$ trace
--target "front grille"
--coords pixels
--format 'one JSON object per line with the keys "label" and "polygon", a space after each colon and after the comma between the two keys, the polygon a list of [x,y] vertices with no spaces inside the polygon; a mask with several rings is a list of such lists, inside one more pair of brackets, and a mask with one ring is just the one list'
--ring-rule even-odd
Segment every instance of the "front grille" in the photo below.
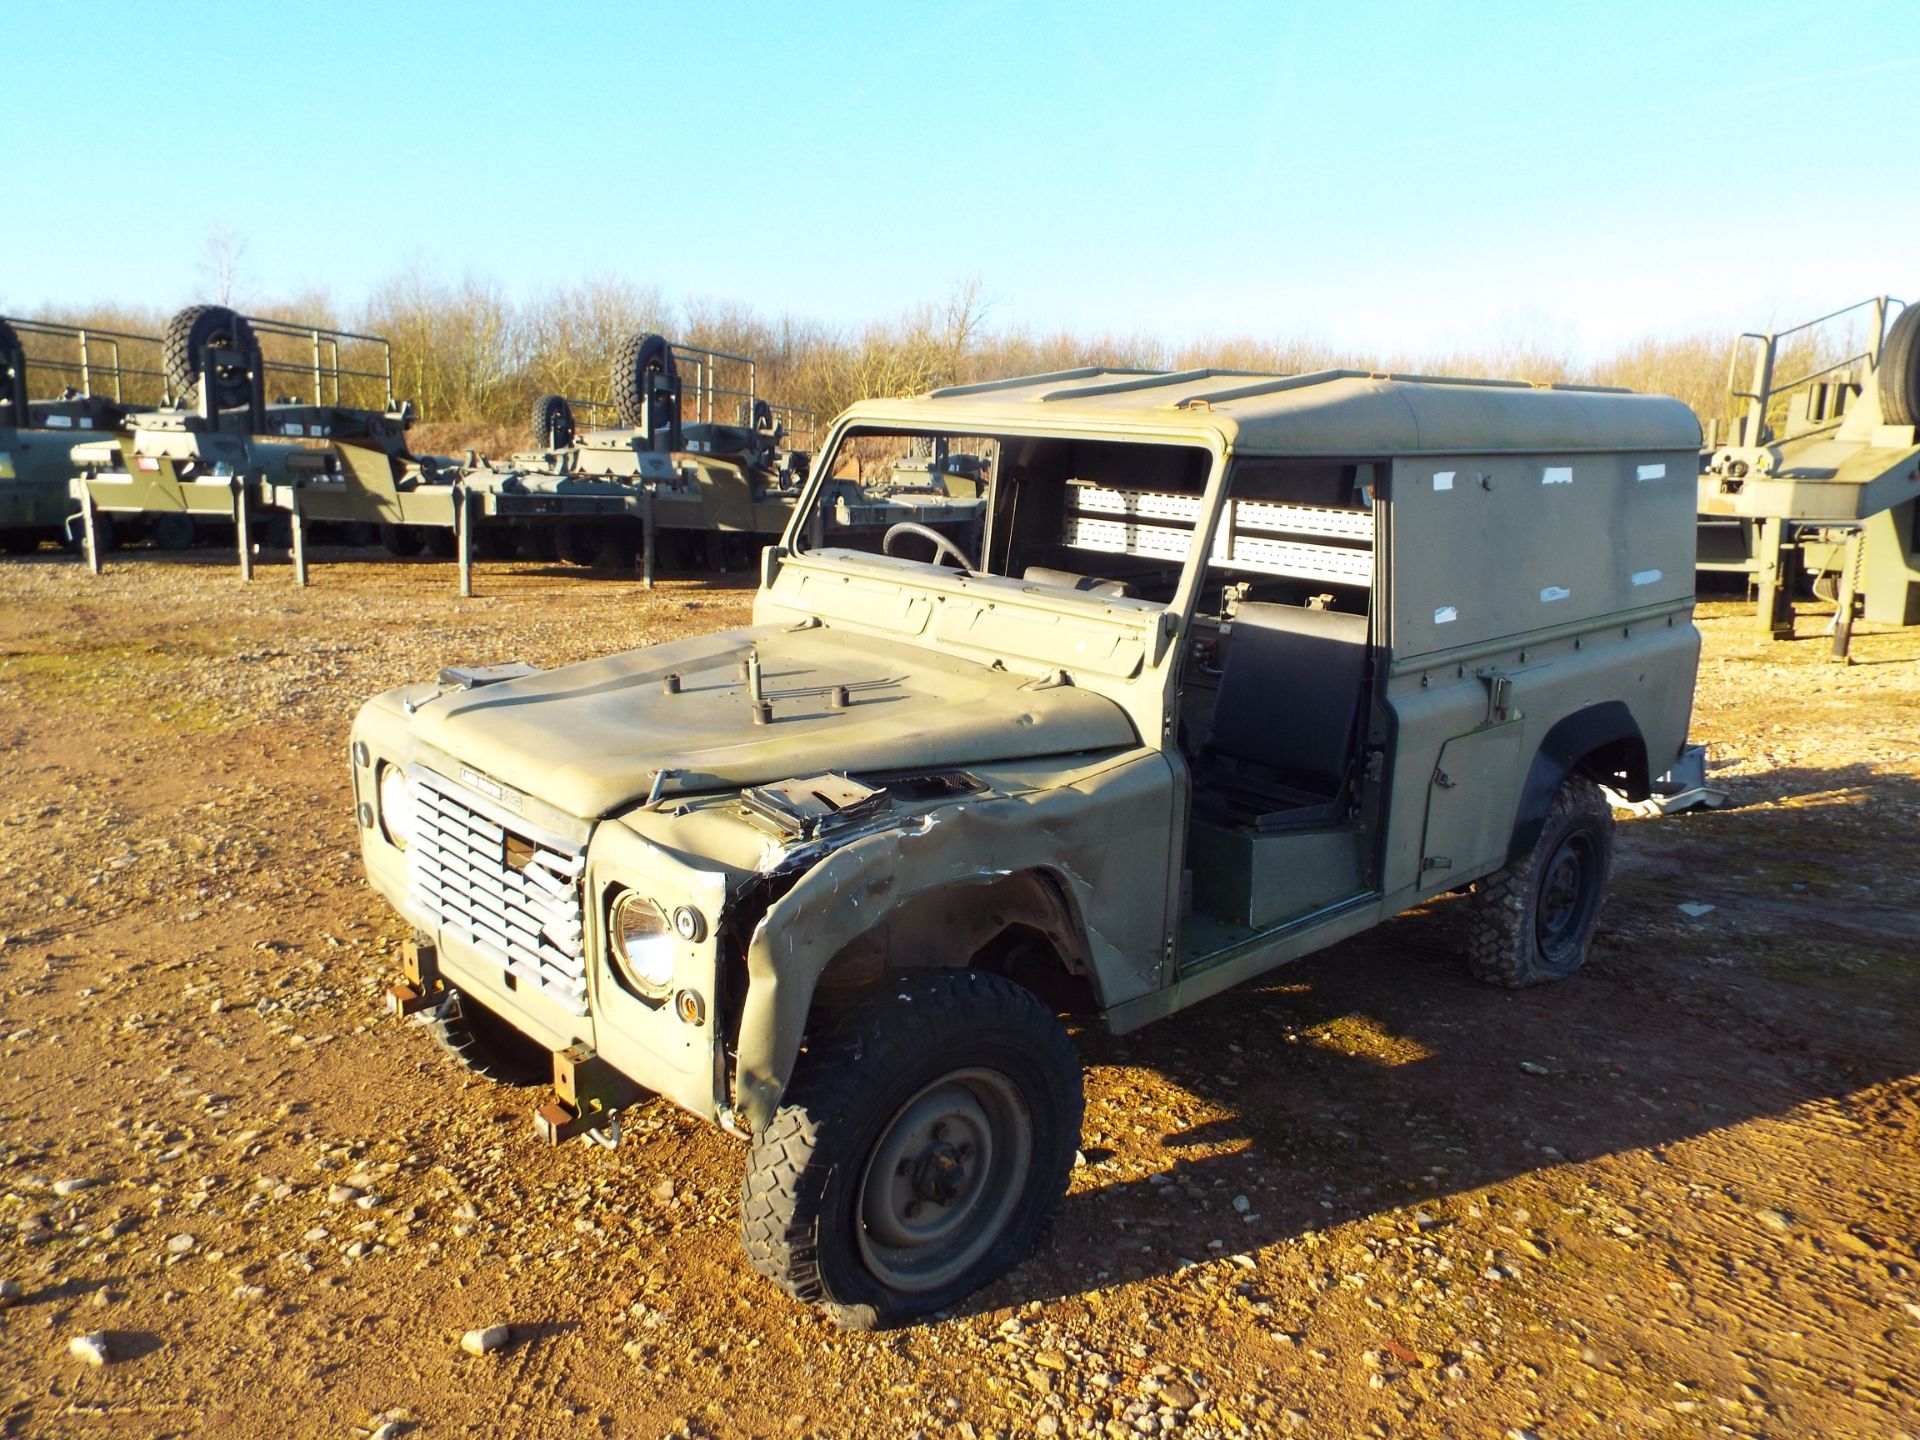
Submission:
{"label": "front grille", "polygon": [[410,771],[418,806],[416,834],[407,852],[409,897],[413,909],[447,934],[462,939],[574,1015],[586,1014],[582,894],[583,850],[565,848],[506,827],[453,793],[448,781],[416,767]]}

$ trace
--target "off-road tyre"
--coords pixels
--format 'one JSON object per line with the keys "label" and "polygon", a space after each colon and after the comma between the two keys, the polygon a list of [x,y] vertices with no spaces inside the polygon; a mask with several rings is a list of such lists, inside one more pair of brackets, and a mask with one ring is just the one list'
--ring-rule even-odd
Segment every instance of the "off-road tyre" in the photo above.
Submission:
{"label": "off-road tyre", "polygon": [[382,545],[391,555],[401,558],[409,558],[420,554],[425,544],[424,536],[417,527],[382,522],[380,526],[380,537]]}
{"label": "off-road tyre", "polygon": [[653,333],[641,333],[629,337],[618,346],[611,361],[610,386],[617,420],[620,425],[637,428],[644,423],[646,412],[646,377],[649,372],[660,372],[671,376],[677,374],[676,362],[670,345],[664,337]]}
{"label": "off-road tyre", "polygon": [[519,532],[519,553],[522,559],[539,562],[552,562],[558,559],[556,527],[546,524],[527,526]]}
{"label": "off-road tyre", "polygon": [[1604,902],[1612,852],[1613,820],[1610,806],[1596,783],[1573,775],[1562,782],[1530,853],[1475,883],[1467,901],[1470,916],[1466,958],[1469,971],[1478,979],[1511,989],[1567,978],[1585,964],[1598,917]]}
{"label": "off-road tyre", "polygon": [[197,537],[196,526],[191,516],[183,512],[168,512],[156,516],[151,524],[149,533],[152,543],[157,550],[172,552],[181,551],[193,547]]}
{"label": "off-road tyre", "polygon": [[[753,1266],[799,1300],[820,1307],[845,1329],[877,1329],[944,1309],[1026,1259],[1043,1235],[1068,1182],[1085,1109],[1082,1069],[1072,1042],[1056,1015],[1030,992],[1002,978],[970,970],[914,971],[885,983],[810,1040],[777,1111],[752,1144],[742,1191],[741,1244]],[[880,1240],[863,1217],[898,1175],[915,1185],[926,1169],[909,1170],[910,1160],[869,1175],[869,1164],[890,1139],[898,1139],[929,1100],[979,1078],[999,1086],[1025,1110],[989,1127],[991,1163],[949,1205],[989,1206],[980,1225],[961,1230],[956,1273],[942,1274],[936,1247],[883,1253],[926,1256],[929,1269],[905,1287],[886,1275]]]}
{"label": "off-road tyre", "polygon": [[419,526],[425,552],[438,559],[452,559],[458,556],[458,532],[456,528],[443,526]]}
{"label": "off-road tyre", "polygon": [[[163,367],[169,389],[185,404],[197,403],[202,352],[210,346],[238,351],[247,356],[250,368],[257,371],[261,360],[258,342],[245,318],[225,306],[201,305],[187,307],[170,318],[162,339]],[[227,367],[216,370],[212,403],[219,410],[247,404],[252,384],[247,367]]]}
{"label": "off-road tyre", "polygon": [[1892,324],[1884,339],[1878,369],[1878,386],[1884,423],[1897,426],[1920,425],[1920,305],[1909,305]]}
{"label": "off-road tyre", "polygon": [[634,570],[644,533],[639,525],[611,519],[595,531],[593,540],[592,569],[604,574],[631,574]]}
{"label": "off-road tyre", "polygon": [[576,434],[574,415],[568,402],[564,397],[552,394],[538,396],[532,405],[531,428],[536,444],[543,450],[558,450],[570,447]]}
{"label": "off-road tyre", "polygon": [[0,551],[13,555],[23,555],[32,554],[38,551],[42,537],[40,532],[32,529],[8,529],[0,532]]}
{"label": "off-road tyre", "polygon": [[476,525],[473,537],[473,553],[476,558],[491,561],[505,561],[514,559],[517,551],[516,535],[510,525],[494,523]]}
{"label": "off-road tyre", "polygon": [[599,538],[595,527],[587,521],[570,520],[561,522],[555,527],[554,540],[556,557],[569,564],[587,567],[595,565],[599,549]]}
{"label": "off-road tyre", "polygon": [[523,1087],[552,1082],[552,1057],[545,1049],[488,1009],[451,988],[439,1005],[420,1012],[426,1027],[443,1048],[470,1071],[504,1085]]}

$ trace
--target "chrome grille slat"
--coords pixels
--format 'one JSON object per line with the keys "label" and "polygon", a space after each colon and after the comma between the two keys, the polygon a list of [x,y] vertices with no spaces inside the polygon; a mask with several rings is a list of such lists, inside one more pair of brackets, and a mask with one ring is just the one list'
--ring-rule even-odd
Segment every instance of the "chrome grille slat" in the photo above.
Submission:
{"label": "chrome grille slat", "polygon": [[[586,994],[580,876],[584,870],[584,850],[562,852],[545,841],[511,831],[463,802],[444,778],[416,767],[411,772],[419,812],[415,840],[407,851],[409,895],[412,908],[449,934],[460,938],[573,1014],[584,1014]],[[523,869],[511,868],[506,857],[509,835],[533,851]]]}

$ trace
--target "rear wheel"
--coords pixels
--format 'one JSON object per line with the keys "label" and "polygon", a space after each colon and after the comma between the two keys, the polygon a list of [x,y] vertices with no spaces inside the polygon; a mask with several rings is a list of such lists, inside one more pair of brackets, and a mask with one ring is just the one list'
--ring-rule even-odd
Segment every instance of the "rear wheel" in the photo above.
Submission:
{"label": "rear wheel", "polygon": [[1081,1066],[1063,1025],[1032,993],[1004,979],[965,969],[915,973],[882,985],[809,1046],[773,1119],[753,1141],[742,1196],[742,1245],[754,1266],[804,1302],[821,1305],[843,1326],[873,1329],[945,1308],[1027,1258],[1064,1192],[1079,1136],[1084,1103]]}
{"label": "rear wheel", "polygon": [[1611,808],[1597,785],[1582,777],[1569,777],[1561,785],[1530,853],[1475,883],[1471,897],[1472,917],[1467,959],[1470,971],[1481,980],[1513,989],[1568,977],[1585,963],[1606,890],[1611,857],[1613,825]]}
{"label": "rear wheel", "polygon": [[502,1084],[525,1087],[552,1081],[552,1058],[546,1050],[491,1011],[456,990],[449,990],[440,1005],[422,1013],[429,1029],[444,1048],[469,1070]]}

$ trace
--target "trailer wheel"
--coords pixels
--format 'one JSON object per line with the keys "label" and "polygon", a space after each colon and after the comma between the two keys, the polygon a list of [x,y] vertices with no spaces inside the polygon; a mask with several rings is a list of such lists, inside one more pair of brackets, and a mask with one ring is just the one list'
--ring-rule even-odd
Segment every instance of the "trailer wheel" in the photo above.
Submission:
{"label": "trailer wheel", "polygon": [[418,556],[424,545],[424,538],[416,527],[382,522],[380,526],[380,539],[385,549],[393,556],[403,558]]}
{"label": "trailer wheel", "polygon": [[575,420],[569,403],[565,398],[556,394],[543,394],[534,400],[531,415],[531,429],[536,445],[543,450],[568,448],[572,443],[575,433]]}
{"label": "trailer wheel", "polygon": [[938,970],[887,981],[808,1046],[777,1112],[752,1143],[741,1199],[742,1245],[754,1266],[804,1302],[821,1306],[842,1326],[869,1330],[945,1308],[1027,1258],[1067,1187],[1084,1109],[1082,1069],[1071,1040],[1055,1014],[1032,993],[1000,977],[969,970]]}
{"label": "trailer wheel", "polygon": [[1920,425],[1920,305],[1909,305],[1890,327],[1883,343],[1878,372],[1878,383],[1884,423],[1898,426]]}
{"label": "trailer wheel", "polygon": [[629,573],[633,571],[642,540],[640,526],[615,520],[599,530],[594,539],[592,565],[595,570],[605,573]]}
{"label": "trailer wheel", "polygon": [[1563,781],[1530,853],[1473,884],[1467,961],[1469,970],[1478,979],[1511,989],[1567,978],[1586,962],[1595,925],[1605,898],[1612,848],[1613,820],[1610,806],[1594,782],[1575,775]]}
{"label": "trailer wheel", "polygon": [[246,404],[251,395],[252,371],[259,369],[260,353],[258,342],[245,318],[225,306],[203,305],[184,308],[169,320],[162,340],[163,366],[168,386],[185,404],[197,401],[203,354],[209,347],[240,352],[244,359],[240,365],[226,364],[215,367],[212,406],[223,409]]}
{"label": "trailer wheel", "polygon": [[434,1038],[467,1069],[499,1083],[525,1087],[552,1081],[551,1057],[548,1052],[495,1013],[451,988],[440,1005],[422,1013]]}
{"label": "trailer wheel", "polygon": [[192,547],[196,538],[196,528],[191,517],[183,512],[169,512],[158,515],[153,522],[150,533],[155,548],[164,551],[179,551]]}
{"label": "trailer wheel", "polygon": [[646,414],[647,378],[649,373],[677,374],[676,362],[670,345],[662,335],[644,332],[629,337],[618,346],[612,359],[610,381],[616,417],[621,426],[637,427],[644,423]]}
{"label": "trailer wheel", "polygon": [[584,567],[595,565],[599,548],[598,537],[594,526],[584,521],[569,520],[561,522],[556,528],[554,539],[557,557],[567,563]]}

